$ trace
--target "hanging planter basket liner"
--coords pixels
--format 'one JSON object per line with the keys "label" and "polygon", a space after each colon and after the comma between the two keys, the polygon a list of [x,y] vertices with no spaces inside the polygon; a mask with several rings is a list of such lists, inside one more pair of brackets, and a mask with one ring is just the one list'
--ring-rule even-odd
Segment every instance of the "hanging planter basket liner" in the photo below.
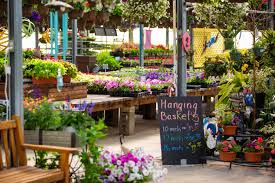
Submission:
{"label": "hanging planter basket liner", "polygon": [[24,18],[25,17],[31,17],[32,16],[33,8],[32,10],[32,5],[24,5],[23,8],[22,13]]}
{"label": "hanging planter basket liner", "polygon": [[75,19],[82,18],[84,14],[84,11],[82,10],[73,10],[69,12],[69,18],[71,19]]}
{"label": "hanging planter basket liner", "polygon": [[38,7],[38,11],[41,17],[48,17],[49,13],[49,8],[43,5],[39,4]]}
{"label": "hanging planter basket liner", "polygon": [[0,8],[1,12],[0,10],[0,16],[6,16],[7,14],[7,2],[0,1]]}
{"label": "hanging planter basket liner", "polygon": [[103,24],[109,21],[109,17],[110,13],[105,11],[100,11],[102,12],[98,12],[97,17],[97,21],[96,19],[97,25],[105,25]]}
{"label": "hanging planter basket liner", "polygon": [[109,23],[110,21],[113,27],[117,27],[121,25],[122,17],[120,16],[115,15],[110,17],[110,20]]}
{"label": "hanging planter basket liner", "polygon": [[7,26],[7,17],[0,17],[0,26]]}
{"label": "hanging planter basket liner", "polygon": [[88,13],[87,14],[87,18],[89,22],[94,22],[95,24],[97,16],[96,13],[96,11],[92,11]]}
{"label": "hanging planter basket liner", "polygon": [[27,3],[28,4],[37,4],[41,3],[41,0],[28,0]]}

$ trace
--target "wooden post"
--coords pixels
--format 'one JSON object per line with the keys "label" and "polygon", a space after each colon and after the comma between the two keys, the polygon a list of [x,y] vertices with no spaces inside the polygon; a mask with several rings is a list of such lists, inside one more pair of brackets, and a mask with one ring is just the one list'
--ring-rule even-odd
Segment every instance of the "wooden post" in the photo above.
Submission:
{"label": "wooden post", "polygon": [[118,126],[119,113],[119,109],[116,109],[112,110],[106,110],[105,113],[105,123],[107,126],[111,126],[116,127]]}
{"label": "wooden post", "polygon": [[151,103],[153,104],[147,104],[143,106],[143,119],[149,119],[153,120],[151,119],[156,119],[156,103]]}
{"label": "wooden post", "polygon": [[119,129],[119,133],[125,135],[130,135],[134,134],[135,128],[135,107],[133,106],[129,107],[121,108],[120,111],[120,116]]}

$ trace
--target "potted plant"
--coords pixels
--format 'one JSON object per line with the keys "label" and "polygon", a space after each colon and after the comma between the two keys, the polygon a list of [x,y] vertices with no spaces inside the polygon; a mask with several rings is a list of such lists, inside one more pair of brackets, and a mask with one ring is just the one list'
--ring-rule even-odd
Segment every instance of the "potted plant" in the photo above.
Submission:
{"label": "potted plant", "polygon": [[275,168],[275,150],[274,148],[271,152],[271,155],[272,159],[271,160],[272,164],[272,168]]}
{"label": "potted plant", "polygon": [[220,156],[220,160],[225,161],[234,161],[236,159],[237,153],[241,151],[241,146],[237,144],[234,140],[230,141],[229,141],[226,140],[222,142],[217,145],[217,149],[219,152]]}
{"label": "potted plant", "polygon": [[252,162],[256,163],[257,162],[261,162],[263,153],[264,151],[263,143],[263,139],[262,137],[258,137],[258,139],[251,141],[253,142],[248,142],[243,149],[245,160],[248,162]]}
{"label": "potted plant", "polygon": [[62,65],[64,66],[66,70],[66,74],[63,77],[63,82],[68,83],[70,83],[72,78],[75,78],[77,75],[77,71],[78,73],[77,67],[73,64],[66,61],[61,61]]}
{"label": "potted plant", "polygon": [[56,79],[58,72],[59,67],[62,75],[65,75],[66,71],[65,67],[62,64],[62,63],[55,61],[47,60],[31,59],[33,60],[26,61],[23,66],[24,74],[25,77],[31,77],[32,79],[33,84],[57,84],[57,81]]}
{"label": "potted plant", "polygon": [[82,18],[84,14],[84,10],[86,1],[84,0],[72,1],[74,0],[69,0],[69,2],[74,8],[73,10],[69,12],[69,16],[71,19],[75,19]]}
{"label": "potted plant", "polygon": [[238,118],[235,114],[230,111],[226,111],[220,119],[220,124],[222,125],[223,129],[223,135],[230,136],[234,136],[236,133],[238,127],[237,124]]}
{"label": "potted plant", "polygon": [[246,11],[247,5],[244,3],[239,3],[231,2],[228,0],[212,0],[210,1],[205,1],[202,3],[197,3],[195,6],[195,10],[196,18],[199,23],[210,27],[214,27],[218,29],[219,33],[223,36],[224,40],[224,46],[225,50],[229,50],[234,48],[234,39],[239,32],[243,29],[245,25],[245,21],[243,21],[246,16]]}

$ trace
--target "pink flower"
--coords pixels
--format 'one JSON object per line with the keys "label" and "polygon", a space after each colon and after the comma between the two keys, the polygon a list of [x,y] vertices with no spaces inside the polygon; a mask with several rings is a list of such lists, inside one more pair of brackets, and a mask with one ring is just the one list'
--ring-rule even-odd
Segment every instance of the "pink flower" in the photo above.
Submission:
{"label": "pink flower", "polygon": [[263,143],[263,138],[262,137],[258,137],[258,140],[257,140],[259,143]]}
{"label": "pink flower", "polygon": [[271,152],[271,154],[275,154],[275,150],[274,148]]}
{"label": "pink flower", "polygon": [[257,145],[255,147],[256,150],[261,150],[261,146]]}
{"label": "pink flower", "polygon": [[229,151],[228,147],[224,147],[223,150],[225,152],[229,152]]}

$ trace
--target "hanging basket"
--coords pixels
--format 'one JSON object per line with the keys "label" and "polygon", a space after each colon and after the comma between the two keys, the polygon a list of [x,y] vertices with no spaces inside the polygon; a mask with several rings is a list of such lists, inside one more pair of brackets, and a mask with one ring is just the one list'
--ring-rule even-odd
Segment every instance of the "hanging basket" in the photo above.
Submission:
{"label": "hanging basket", "polygon": [[43,5],[39,4],[38,6],[38,10],[39,14],[43,17],[47,17],[49,14],[49,8]]}
{"label": "hanging basket", "polygon": [[97,25],[104,25],[104,23],[109,21],[109,17],[110,13],[106,11],[100,11],[102,12],[98,12],[96,19],[97,17]]}
{"label": "hanging basket", "polygon": [[87,18],[89,22],[94,22],[95,24],[97,16],[96,15],[96,11],[92,11],[87,14]]}
{"label": "hanging basket", "polygon": [[27,3],[30,4],[38,4],[42,1],[40,0],[27,0]]}
{"label": "hanging basket", "polygon": [[69,12],[69,18],[71,19],[75,19],[82,18],[84,14],[84,11],[82,10],[71,10],[73,11]]}
{"label": "hanging basket", "polygon": [[0,26],[4,26],[3,27],[7,26],[7,17],[0,17]]}
{"label": "hanging basket", "polygon": [[233,38],[224,38],[224,50],[232,50],[234,47],[234,42]]}
{"label": "hanging basket", "polygon": [[23,8],[23,13],[22,13],[24,17],[31,17],[32,16],[33,8],[32,10],[32,5],[26,4],[28,5],[24,5]]}

